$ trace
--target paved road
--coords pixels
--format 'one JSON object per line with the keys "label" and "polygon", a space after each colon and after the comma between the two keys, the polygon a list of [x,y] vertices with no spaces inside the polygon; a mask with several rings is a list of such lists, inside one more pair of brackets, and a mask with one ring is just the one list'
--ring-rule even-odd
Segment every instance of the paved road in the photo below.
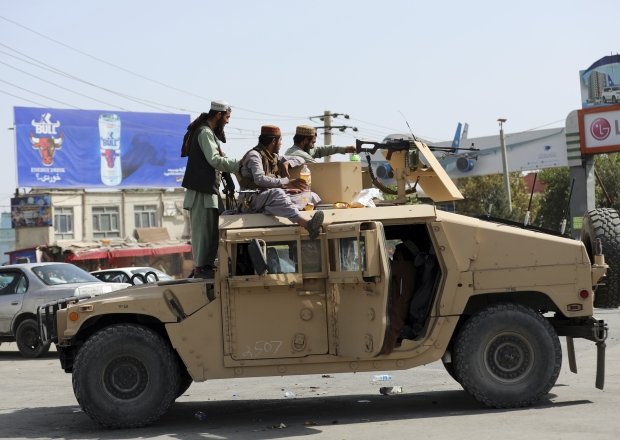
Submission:
{"label": "paved road", "polygon": [[1,344],[0,349],[0,438],[23,439],[65,438],[70,439],[284,439],[295,438],[318,439],[368,439],[397,438],[501,440],[521,439],[615,439],[620,431],[619,403],[620,389],[620,311],[599,310],[596,316],[609,322],[611,332],[608,340],[606,385],[604,392],[594,388],[596,350],[594,344],[583,340],[576,341],[579,375],[571,374],[565,357],[558,382],[546,399],[533,408],[510,410],[496,410],[485,408],[466,395],[438,363],[407,371],[392,371],[393,384],[402,386],[405,393],[391,396],[380,396],[377,385],[370,383],[371,373],[342,374],[325,377],[314,375],[293,377],[211,381],[192,385],[156,425],[146,428],[127,430],[104,430],[82,413],[73,396],[70,376],[62,371],[54,352],[41,359],[27,360],[20,357],[14,344]]}

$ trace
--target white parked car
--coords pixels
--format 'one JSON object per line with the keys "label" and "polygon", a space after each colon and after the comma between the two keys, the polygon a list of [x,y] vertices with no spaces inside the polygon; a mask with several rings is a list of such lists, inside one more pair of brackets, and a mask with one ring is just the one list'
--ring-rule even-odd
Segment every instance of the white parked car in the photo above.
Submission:
{"label": "white parked car", "polygon": [[160,270],[150,267],[135,267],[127,267],[101,270],[89,272],[95,277],[102,281],[114,283],[119,283],[140,284],[151,283],[161,281],[168,281],[173,280],[173,278]]}
{"label": "white parked car", "polygon": [[20,353],[25,357],[35,358],[45,354],[49,349],[50,343],[42,344],[36,316],[38,306],[60,299],[87,295],[94,296],[122,289],[131,286],[126,283],[122,284],[104,283],[77,266],[67,263],[26,263],[21,264],[8,265],[0,267],[0,342],[16,342]]}
{"label": "white parked car", "polygon": [[604,103],[615,103],[620,102],[620,86],[613,86],[609,87],[605,87],[602,92],[601,98]]}

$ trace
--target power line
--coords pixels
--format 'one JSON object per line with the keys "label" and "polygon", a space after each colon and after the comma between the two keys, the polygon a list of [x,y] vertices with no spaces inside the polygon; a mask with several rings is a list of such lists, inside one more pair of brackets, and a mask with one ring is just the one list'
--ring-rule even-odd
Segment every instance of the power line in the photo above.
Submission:
{"label": "power line", "polygon": [[0,79],[0,82],[7,84],[19,89],[33,94],[44,98],[52,101],[60,103],[67,106],[72,107],[76,109],[80,109],[80,108],[71,104],[43,95],[28,89],[22,87],[12,83],[5,80]]}
{"label": "power line", "polygon": [[[0,45],[9,49],[37,63],[35,66],[51,72],[88,85],[123,98],[160,111],[171,113],[171,112],[160,107],[148,104],[149,101],[103,87],[91,82],[78,77],[41,61],[33,58],[25,54],[2,43]],[[166,104],[158,104],[162,106]],[[44,66],[46,67],[41,67],[40,65]]]}
{"label": "power line", "polygon": [[191,96],[207,100],[208,99],[191,92],[187,91],[145,76],[141,74],[137,73],[118,65],[100,58],[71,46],[33,29],[2,16],[0,18],[39,36],[80,54],[87,57],[115,68],[140,78],[160,85]]}
{"label": "power line", "polygon": [[11,93],[4,90],[0,89],[0,93],[3,93],[10,96],[29,102],[42,107],[46,107],[46,105],[17,95]]}
{"label": "power line", "polygon": [[[118,108],[122,110],[126,110],[128,109],[97,99],[85,94],[81,93],[60,85],[18,68],[2,61],[0,63],[8,67],[46,83],[50,84],[56,87],[70,92],[86,98],[106,105],[114,108]],[[6,52],[0,51],[1,54]]]}
{"label": "power line", "polygon": [[[137,77],[181,93],[210,102],[210,99],[192,92],[173,86],[133,71],[126,68],[83,51],[60,41],[48,35],[42,33],[1,15],[0,18],[10,23],[66,48],[87,57]],[[299,116],[284,115],[274,114],[256,111],[238,106],[230,106],[233,108],[251,113],[280,118],[291,119],[307,119]],[[191,111],[195,113],[201,113],[198,111]],[[183,109],[180,111],[189,111]]]}

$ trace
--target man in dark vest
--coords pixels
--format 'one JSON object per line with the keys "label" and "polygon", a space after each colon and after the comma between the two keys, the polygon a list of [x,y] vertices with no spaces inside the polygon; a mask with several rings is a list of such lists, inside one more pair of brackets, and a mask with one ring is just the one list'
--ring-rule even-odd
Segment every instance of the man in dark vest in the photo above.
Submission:
{"label": "man in dark vest", "polygon": [[194,271],[194,278],[213,278],[218,247],[218,230],[220,198],[220,185],[222,172],[234,172],[239,170],[239,161],[225,156],[219,142],[226,143],[224,128],[230,119],[231,109],[225,101],[212,101],[209,113],[203,113],[188,126],[188,130],[184,138],[181,156],[188,157],[186,169],[182,184],[186,191],[183,207],[190,211],[191,231],[191,242],[195,266]]}
{"label": "man in dark vest", "polygon": [[239,201],[242,212],[264,213],[287,218],[307,229],[311,239],[316,239],[319,235],[324,216],[323,211],[318,211],[309,219],[302,215],[296,205],[291,199],[302,195],[302,192],[308,192],[312,202],[317,202],[321,199],[315,194],[310,192],[304,180],[300,179],[289,179],[288,174],[288,167],[294,167],[303,164],[304,160],[298,157],[285,158],[278,155],[282,144],[281,131],[279,127],[271,125],[261,126],[261,133],[258,140],[258,145],[246,153],[241,161],[240,176],[240,193]]}

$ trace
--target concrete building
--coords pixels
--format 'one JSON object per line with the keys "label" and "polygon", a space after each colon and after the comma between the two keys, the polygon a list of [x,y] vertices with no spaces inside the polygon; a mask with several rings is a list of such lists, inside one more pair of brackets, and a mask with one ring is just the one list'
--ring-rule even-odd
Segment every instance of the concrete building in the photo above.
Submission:
{"label": "concrete building", "polygon": [[59,190],[39,190],[28,193],[22,197],[40,203],[40,199],[49,200],[50,209],[46,211],[39,209],[39,215],[46,218],[42,221],[34,221],[28,209],[28,203],[15,204],[13,216],[21,219],[26,218],[15,230],[15,246],[19,253],[30,249],[31,260],[41,261],[68,261],[90,270],[100,268],[140,265],[157,267],[172,275],[183,276],[191,271],[191,247],[188,242],[189,236],[189,224],[182,206],[184,190],[180,188],[173,190],[156,189],[109,191]]}
{"label": "concrete building", "polygon": [[11,214],[8,212],[2,212],[0,219],[0,264],[4,264],[9,261],[7,253],[15,249],[15,231],[12,227],[11,222]]}

